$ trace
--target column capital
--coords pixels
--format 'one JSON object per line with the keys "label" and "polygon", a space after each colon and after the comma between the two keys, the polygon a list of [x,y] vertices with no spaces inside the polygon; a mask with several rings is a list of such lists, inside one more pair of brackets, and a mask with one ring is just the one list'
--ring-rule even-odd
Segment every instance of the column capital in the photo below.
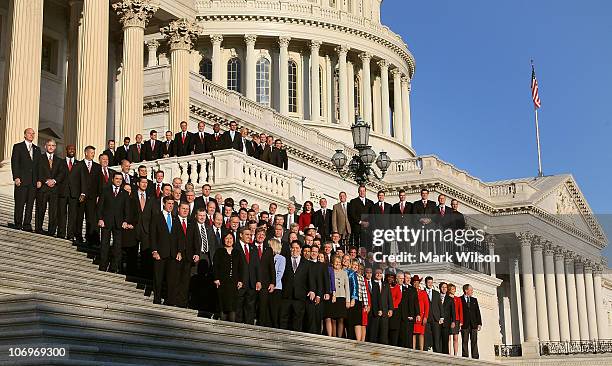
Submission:
{"label": "column capital", "polygon": [[410,87],[410,84],[411,82],[409,77],[405,75],[402,75],[401,79],[401,83],[404,84],[408,84],[408,87]]}
{"label": "column capital", "polygon": [[562,246],[555,246],[554,249],[554,257],[555,261],[560,260],[564,260],[565,256],[565,252]]}
{"label": "column capital", "polygon": [[139,27],[144,28],[149,20],[159,8],[159,7],[150,0],[123,0],[112,4],[112,7],[120,18],[119,20],[122,24],[124,28],[131,27]]}
{"label": "column capital", "polygon": [[277,42],[278,42],[280,48],[287,48],[291,39],[291,37],[286,36],[282,36],[280,37],[279,37]]}
{"label": "column capital", "polygon": [[256,41],[257,37],[255,34],[247,34],[244,36],[245,42],[248,45],[254,45]]}
{"label": "column capital", "polygon": [[387,60],[382,59],[377,62],[377,65],[382,69],[388,69],[388,68],[390,64]]}
{"label": "column capital", "polygon": [[533,241],[532,244],[532,248],[534,252],[537,251],[542,252],[544,248],[544,246],[543,242],[536,237]]}
{"label": "column capital", "polygon": [[495,246],[497,240],[496,236],[492,234],[489,234],[485,236],[485,242],[488,246],[489,249],[493,249]]}
{"label": "column capital", "polygon": [[214,34],[210,35],[211,42],[214,44],[217,43],[219,44],[222,43],[223,39],[223,36],[219,34]]}
{"label": "column capital", "polygon": [[534,237],[532,233],[530,232],[520,232],[515,234],[519,240],[521,244],[522,247],[531,247],[533,237]]}
{"label": "column capital", "polygon": [[350,48],[348,45],[340,45],[336,47],[335,50],[341,58],[342,57],[346,57]]}
{"label": "column capital", "polygon": [[317,50],[315,51],[318,52],[322,44],[322,41],[316,40],[312,40],[310,43],[310,47],[311,51]]}
{"label": "column capital", "polygon": [[577,255],[574,261],[575,269],[578,270],[584,271],[585,265],[585,264],[582,257],[578,256]]}
{"label": "column capital", "polygon": [[543,240],[544,250],[544,254],[549,256],[553,256],[555,251],[555,249],[551,241],[545,240],[544,242]]}
{"label": "column capital", "polygon": [[576,260],[576,256],[575,253],[569,251],[565,251],[564,253],[565,257],[564,261],[566,265],[573,265],[575,260]]}
{"label": "column capital", "polygon": [[395,69],[391,70],[391,73],[394,78],[399,77],[400,79],[400,81],[403,74],[399,68],[393,68]]}
{"label": "column capital", "polygon": [[158,40],[154,39],[148,40],[150,41],[145,42],[146,46],[150,49],[154,49],[158,48],[160,44]]}
{"label": "column capital", "polygon": [[186,19],[181,19],[170,22],[168,26],[160,28],[160,32],[167,38],[171,51],[178,50],[190,50],[196,41],[200,31],[196,23],[191,22]]}
{"label": "column capital", "polygon": [[361,59],[363,63],[370,62],[372,56],[371,53],[367,52],[363,52],[359,54],[359,58]]}

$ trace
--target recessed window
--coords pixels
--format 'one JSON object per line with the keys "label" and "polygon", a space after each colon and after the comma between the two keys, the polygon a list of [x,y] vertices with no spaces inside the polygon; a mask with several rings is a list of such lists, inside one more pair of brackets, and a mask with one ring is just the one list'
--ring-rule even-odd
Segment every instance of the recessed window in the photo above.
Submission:
{"label": "recessed window", "polygon": [[261,57],[256,64],[256,101],[261,104],[268,106],[270,105],[270,62],[266,57]]}
{"label": "recessed window", "polygon": [[58,52],[59,44],[57,40],[47,37],[43,36],[42,43],[42,49],[41,70],[56,75],[58,74]]}
{"label": "recessed window", "polygon": [[288,81],[289,103],[289,107],[288,109],[290,113],[297,113],[297,65],[292,59],[288,63]]}
{"label": "recessed window", "polygon": [[200,63],[200,68],[199,72],[202,76],[208,80],[212,80],[212,62],[211,60],[207,58],[203,58]]}
{"label": "recessed window", "polygon": [[227,66],[227,88],[232,91],[241,92],[241,66],[239,58],[234,57],[228,61]]}

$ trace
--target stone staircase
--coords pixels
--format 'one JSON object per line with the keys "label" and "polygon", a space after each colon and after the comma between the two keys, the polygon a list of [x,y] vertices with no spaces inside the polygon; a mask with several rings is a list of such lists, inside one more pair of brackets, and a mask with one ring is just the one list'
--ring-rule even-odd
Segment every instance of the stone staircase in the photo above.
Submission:
{"label": "stone staircase", "polygon": [[[0,200],[0,365],[46,364],[65,365],[284,365],[292,364],[317,365],[352,365],[359,363],[370,365],[491,365],[497,363],[471,360],[347,340],[199,318],[194,310],[156,305],[133,283],[127,282],[122,275],[100,272],[86,253],[79,252],[69,241],[7,228],[5,224],[12,221],[12,197],[2,196]],[[67,356],[61,358],[9,357],[8,347],[44,346],[66,347]]]}

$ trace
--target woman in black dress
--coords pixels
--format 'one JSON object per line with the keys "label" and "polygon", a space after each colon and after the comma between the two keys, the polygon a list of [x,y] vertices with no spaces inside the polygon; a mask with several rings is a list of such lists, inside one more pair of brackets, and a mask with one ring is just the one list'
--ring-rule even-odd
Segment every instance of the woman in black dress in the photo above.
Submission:
{"label": "woman in black dress", "polygon": [[128,194],[130,199],[128,201],[128,215],[126,220],[128,227],[122,230],[122,248],[125,252],[126,266],[126,270],[125,272],[127,276],[134,276],[137,274],[138,256],[138,243],[136,238],[135,227],[137,224],[138,220],[139,200],[134,198],[134,194],[132,192],[133,187],[126,183],[123,188]]}
{"label": "woman in black dress", "polygon": [[218,297],[221,320],[228,320],[235,323],[236,308],[238,295],[238,291],[242,286],[243,271],[241,254],[238,250],[233,248],[234,244],[233,235],[229,231],[223,238],[224,247],[215,251],[213,262],[214,283],[217,288]]}

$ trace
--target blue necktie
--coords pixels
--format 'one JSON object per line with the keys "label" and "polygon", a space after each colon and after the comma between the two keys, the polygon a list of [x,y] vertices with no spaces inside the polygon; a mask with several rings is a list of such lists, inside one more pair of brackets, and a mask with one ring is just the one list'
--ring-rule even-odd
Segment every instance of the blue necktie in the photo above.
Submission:
{"label": "blue necktie", "polygon": [[171,232],[172,224],[171,215],[168,213],[166,217],[166,221],[168,229],[168,232]]}

